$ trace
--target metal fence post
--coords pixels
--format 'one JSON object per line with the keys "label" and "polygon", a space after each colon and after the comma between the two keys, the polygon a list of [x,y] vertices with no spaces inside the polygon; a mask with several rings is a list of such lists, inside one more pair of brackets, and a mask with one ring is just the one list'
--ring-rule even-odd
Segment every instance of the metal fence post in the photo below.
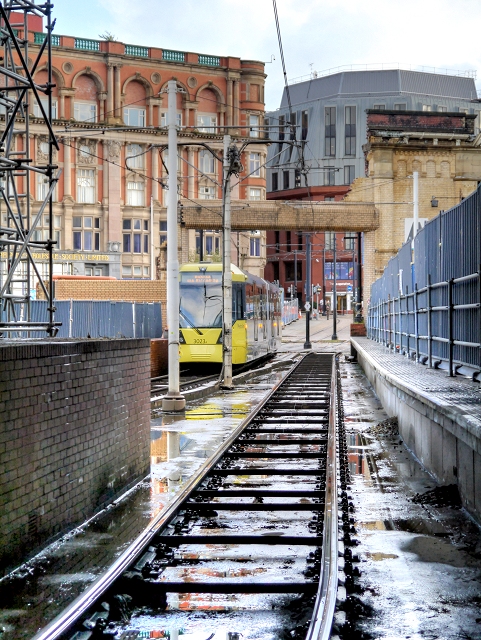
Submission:
{"label": "metal fence post", "polygon": [[431,308],[431,276],[429,273],[427,276],[427,319],[428,347],[428,367],[432,369],[432,341]]}
{"label": "metal fence post", "polygon": [[448,357],[449,377],[453,377],[454,374],[453,369],[453,308],[453,279],[451,278],[448,282],[448,348]]}
{"label": "metal fence post", "polygon": [[69,310],[69,335],[70,339],[73,335],[73,299],[70,299]]}
{"label": "metal fence post", "polygon": [[419,321],[418,314],[418,286],[415,282],[414,293],[414,322],[415,344],[415,358],[416,362],[419,362],[419,342],[418,319]]}
{"label": "metal fence post", "polygon": [[400,290],[399,295],[399,332],[400,338],[399,353],[402,354],[403,348],[403,340],[402,329],[403,325],[402,318],[402,301],[403,299],[402,290]]}
{"label": "metal fence post", "polygon": [[481,370],[481,265],[478,265],[478,276],[477,280],[478,290],[478,342],[480,343],[478,349],[478,365]]}
{"label": "metal fence post", "polygon": [[406,318],[407,328],[406,332],[407,344],[406,350],[408,358],[410,354],[410,321],[409,302],[408,291],[408,287],[407,285],[405,289],[406,309]]}

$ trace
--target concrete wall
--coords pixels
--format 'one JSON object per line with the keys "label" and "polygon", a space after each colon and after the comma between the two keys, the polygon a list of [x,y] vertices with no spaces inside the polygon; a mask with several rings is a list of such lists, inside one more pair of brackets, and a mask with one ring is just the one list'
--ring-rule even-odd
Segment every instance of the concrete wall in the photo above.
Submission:
{"label": "concrete wall", "polygon": [[417,457],[427,470],[431,472],[440,484],[457,484],[465,507],[481,522],[481,430],[476,420],[456,407],[447,403],[443,406],[432,401],[421,393],[409,388],[374,361],[355,341],[350,341],[357,353],[358,361],[372,385],[387,414],[398,418],[399,430],[406,445]]}
{"label": "concrete wall", "polygon": [[48,540],[82,522],[149,472],[150,452],[150,339],[54,340],[0,342],[0,569],[11,567]]}

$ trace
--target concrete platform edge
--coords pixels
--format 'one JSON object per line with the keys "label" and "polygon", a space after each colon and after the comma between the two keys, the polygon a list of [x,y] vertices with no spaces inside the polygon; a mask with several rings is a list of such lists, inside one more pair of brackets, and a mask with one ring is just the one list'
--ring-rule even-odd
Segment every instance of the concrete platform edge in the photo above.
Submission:
{"label": "concrete platform edge", "polygon": [[[373,343],[366,338],[351,338],[351,343],[357,354],[358,361],[373,387],[387,414],[398,418],[399,430],[405,444],[416,456],[427,470],[442,484],[457,484],[464,506],[481,523],[481,432],[480,419],[455,406],[448,406],[439,399],[408,384],[383,366],[363,347],[363,342]],[[403,358],[397,354],[390,354],[393,359]],[[442,372],[431,372],[436,376],[442,376]]]}

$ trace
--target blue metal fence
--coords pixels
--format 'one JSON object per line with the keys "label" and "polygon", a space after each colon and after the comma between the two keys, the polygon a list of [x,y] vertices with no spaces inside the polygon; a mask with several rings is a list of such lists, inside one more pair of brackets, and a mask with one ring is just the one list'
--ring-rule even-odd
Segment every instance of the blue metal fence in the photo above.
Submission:
{"label": "blue metal fence", "polygon": [[417,235],[414,242],[414,263],[412,259],[411,243],[406,243],[385,268],[384,275],[373,284],[368,312],[367,331],[368,337],[431,367],[446,366],[451,377],[466,366],[475,379],[481,373],[481,184],[476,191],[458,205],[431,220]]}
{"label": "blue metal fence", "polygon": [[[55,320],[62,323],[57,336],[64,338],[100,338],[104,337],[143,338],[158,338],[162,337],[161,303],[118,302],[93,300],[89,301],[67,300],[55,301],[56,310]],[[48,320],[47,301],[43,300],[34,300],[30,302],[32,322],[44,322]],[[17,319],[24,319],[26,309],[23,304],[17,304],[16,309]],[[45,332],[30,332],[30,337],[37,338],[45,338]],[[8,336],[13,338],[19,337],[12,333]],[[20,336],[25,338],[25,333]]]}

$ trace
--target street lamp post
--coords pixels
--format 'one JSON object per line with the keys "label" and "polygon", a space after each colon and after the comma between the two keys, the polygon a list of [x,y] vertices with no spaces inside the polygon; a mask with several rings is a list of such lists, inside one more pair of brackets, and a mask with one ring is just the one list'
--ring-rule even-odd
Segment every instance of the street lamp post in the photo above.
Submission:
{"label": "street lamp post", "polygon": [[304,349],[311,349],[312,347],[310,340],[310,324],[311,302],[311,237],[308,232],[306,235],[306,302],[305,306],[306,314],[306,339],[304,345]]}
{"label": "street lamp post", "polygon": [[332,299],[333,321],[333,329],[332,340],[338,340],[337,333],[337,282],[336,271],[337,267],[336,262],[336,234],[334,234],[333,255],[333,278]]}
{"label": "street lamp post", "polygon": [[362,309],[362,244],[361,246],[362,238],[362,233],[358,231],[357,238],[357,278],[356,315],[354,321],[358,323],[363,322]]}

